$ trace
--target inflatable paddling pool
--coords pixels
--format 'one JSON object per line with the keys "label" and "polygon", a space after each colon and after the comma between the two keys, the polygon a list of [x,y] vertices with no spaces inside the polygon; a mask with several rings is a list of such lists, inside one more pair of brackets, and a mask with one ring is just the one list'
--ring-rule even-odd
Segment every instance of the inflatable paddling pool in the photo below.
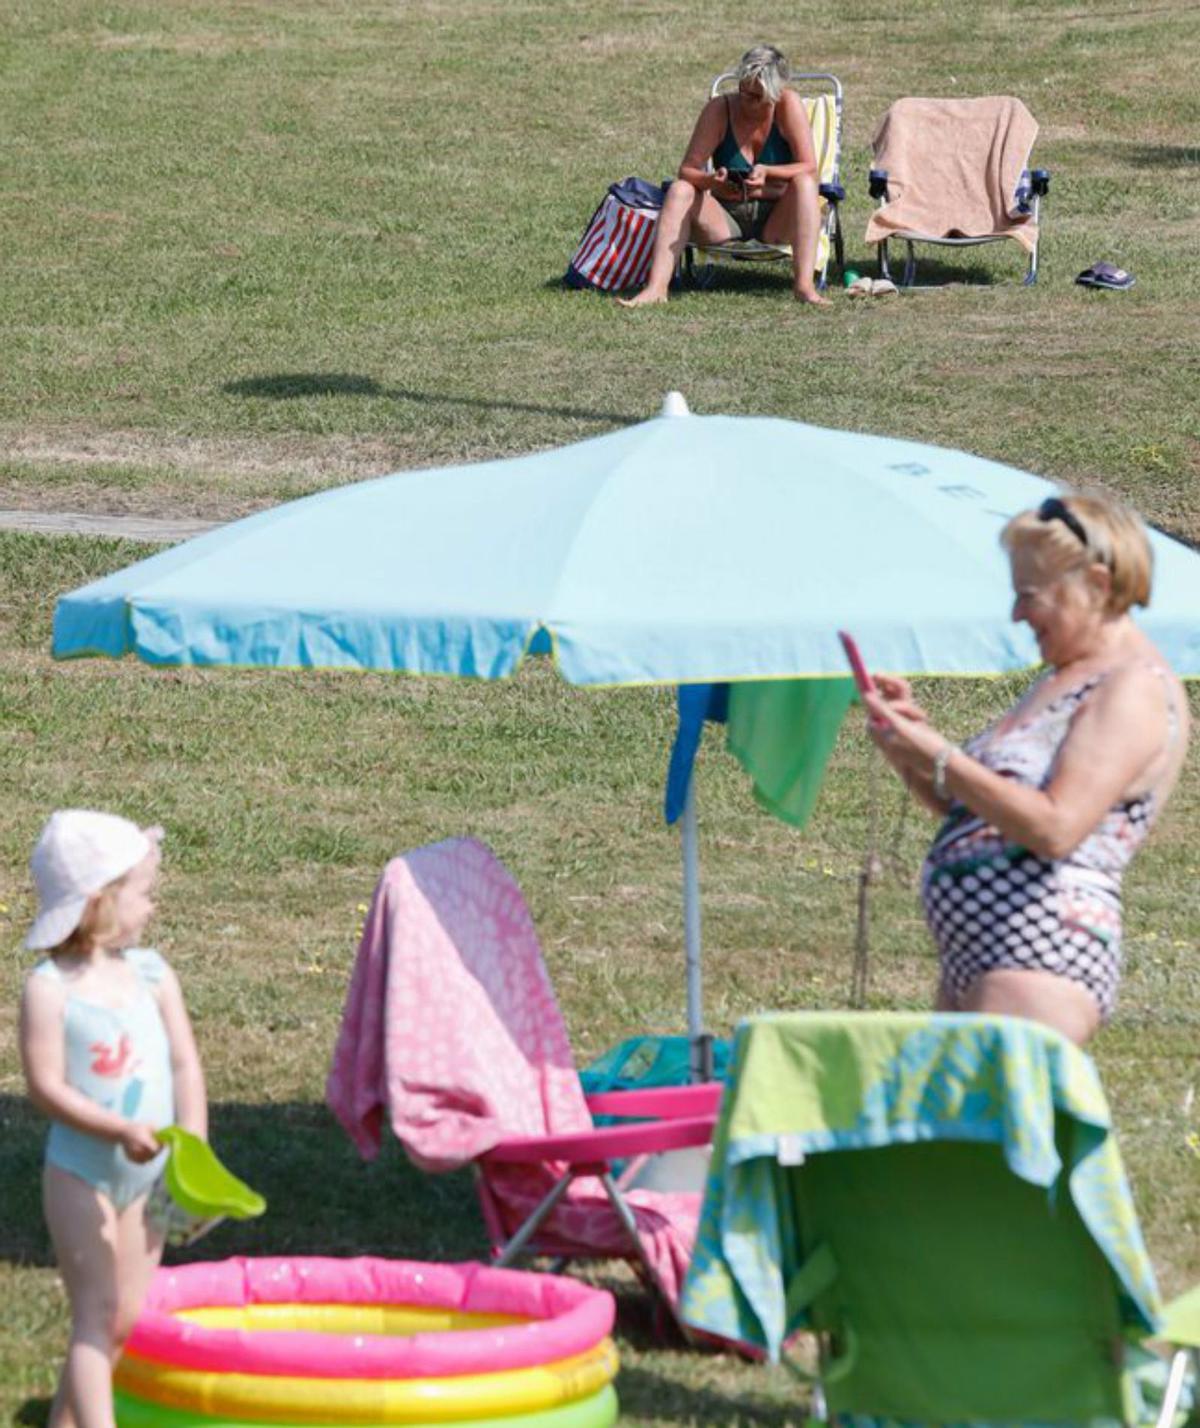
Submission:
{"label": "inflatable paddling pool", "polygon": [[505,1428],[610,1428],[617,1418],[616,1353],[609,1336],[615,1314],[611,1295],[573,1280],[474,1264],[442,1264],[362,1258],[240,1258],[159,1269],[114,1377],[119,1428],[254,1428],[271,1423],[356,1428],[385,1424],[430,1425],[504,1423]]}

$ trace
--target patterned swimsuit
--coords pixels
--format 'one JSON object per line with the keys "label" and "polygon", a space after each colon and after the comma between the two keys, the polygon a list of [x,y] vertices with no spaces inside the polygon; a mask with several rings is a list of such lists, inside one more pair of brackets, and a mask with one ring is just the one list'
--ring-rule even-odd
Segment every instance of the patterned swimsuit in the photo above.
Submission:
{"label": "patterned swimsuit", "polygon": [[[964,996],[982,973],[996,969],[1032,969],[1056,973],[1082,985],[1092,994],[1105,1021],[1114,1008],[1121,963],[1121,876],[1148,832],[1156,810],[1153,791],[1120,802],[1106,813],[1100,825],[1063,859],[1046,859],[1006,840],[997,829],[956,801],[936,837],[922,869],[921,894],[925,914],[939,950],[943,986],[956,1000]],[[963,745],[965,752],[995,772],[1036,789],[1046,787],[1074,716],[1104,675],[1098,675],[1055,699],[1030,718],[1001,733],[992,728]],[[1178,722],[1173,702],[1169,701],[1171,736]]]}

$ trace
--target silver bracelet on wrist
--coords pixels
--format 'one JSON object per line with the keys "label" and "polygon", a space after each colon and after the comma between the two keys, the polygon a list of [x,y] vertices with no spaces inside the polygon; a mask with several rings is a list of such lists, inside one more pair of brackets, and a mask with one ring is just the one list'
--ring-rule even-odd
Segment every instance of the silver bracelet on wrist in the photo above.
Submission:
{"label": "silver bracelet on wrist", "polygon": [[935,795],[940,801],[949,802],[951,797],[946,787],[946,776],[950,759],[958,750],[957,746],[947,742],[934,757],[932,772],[932,784]]}

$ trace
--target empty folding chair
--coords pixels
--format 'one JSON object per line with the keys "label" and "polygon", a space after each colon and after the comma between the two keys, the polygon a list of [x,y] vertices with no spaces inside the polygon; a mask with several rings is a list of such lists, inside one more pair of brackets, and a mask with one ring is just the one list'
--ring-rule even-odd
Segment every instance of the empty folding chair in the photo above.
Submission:
{"label": "empty folding chair", "polygon": [[868,189],[879,205],[868,220],[865,241],[878,245],[879,272],[890,279],[888,244],[893,237],[906,243],[906,262],[900,285],[913,286],[916,274],[915,243],[960,248],[1006,240],[1016,241],[1029,255],[1024,284],[1033,284],[1037,277],[1041,200],[1049,190],[1049,171],[1028,167],[1038,127],[1025,105],[1017,98],[997,96],[972,99],[905,98],[892,103],[872,138],[873,160]]}

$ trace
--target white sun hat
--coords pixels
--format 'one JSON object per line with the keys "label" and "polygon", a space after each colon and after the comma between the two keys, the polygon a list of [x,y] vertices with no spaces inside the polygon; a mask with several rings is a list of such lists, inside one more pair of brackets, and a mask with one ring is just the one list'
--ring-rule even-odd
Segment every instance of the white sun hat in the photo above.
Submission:
{"label": "white sun hat", "polygon": [[57,947],[77,929],[90,897],[137,866],[154,848],[153,834],[159,830],[144,831],[133,822],[121,816],[81,809],[56,810],[49,818],[31,856],[30,864],[39,899],[39,910],[24,943],[31,951]]}

